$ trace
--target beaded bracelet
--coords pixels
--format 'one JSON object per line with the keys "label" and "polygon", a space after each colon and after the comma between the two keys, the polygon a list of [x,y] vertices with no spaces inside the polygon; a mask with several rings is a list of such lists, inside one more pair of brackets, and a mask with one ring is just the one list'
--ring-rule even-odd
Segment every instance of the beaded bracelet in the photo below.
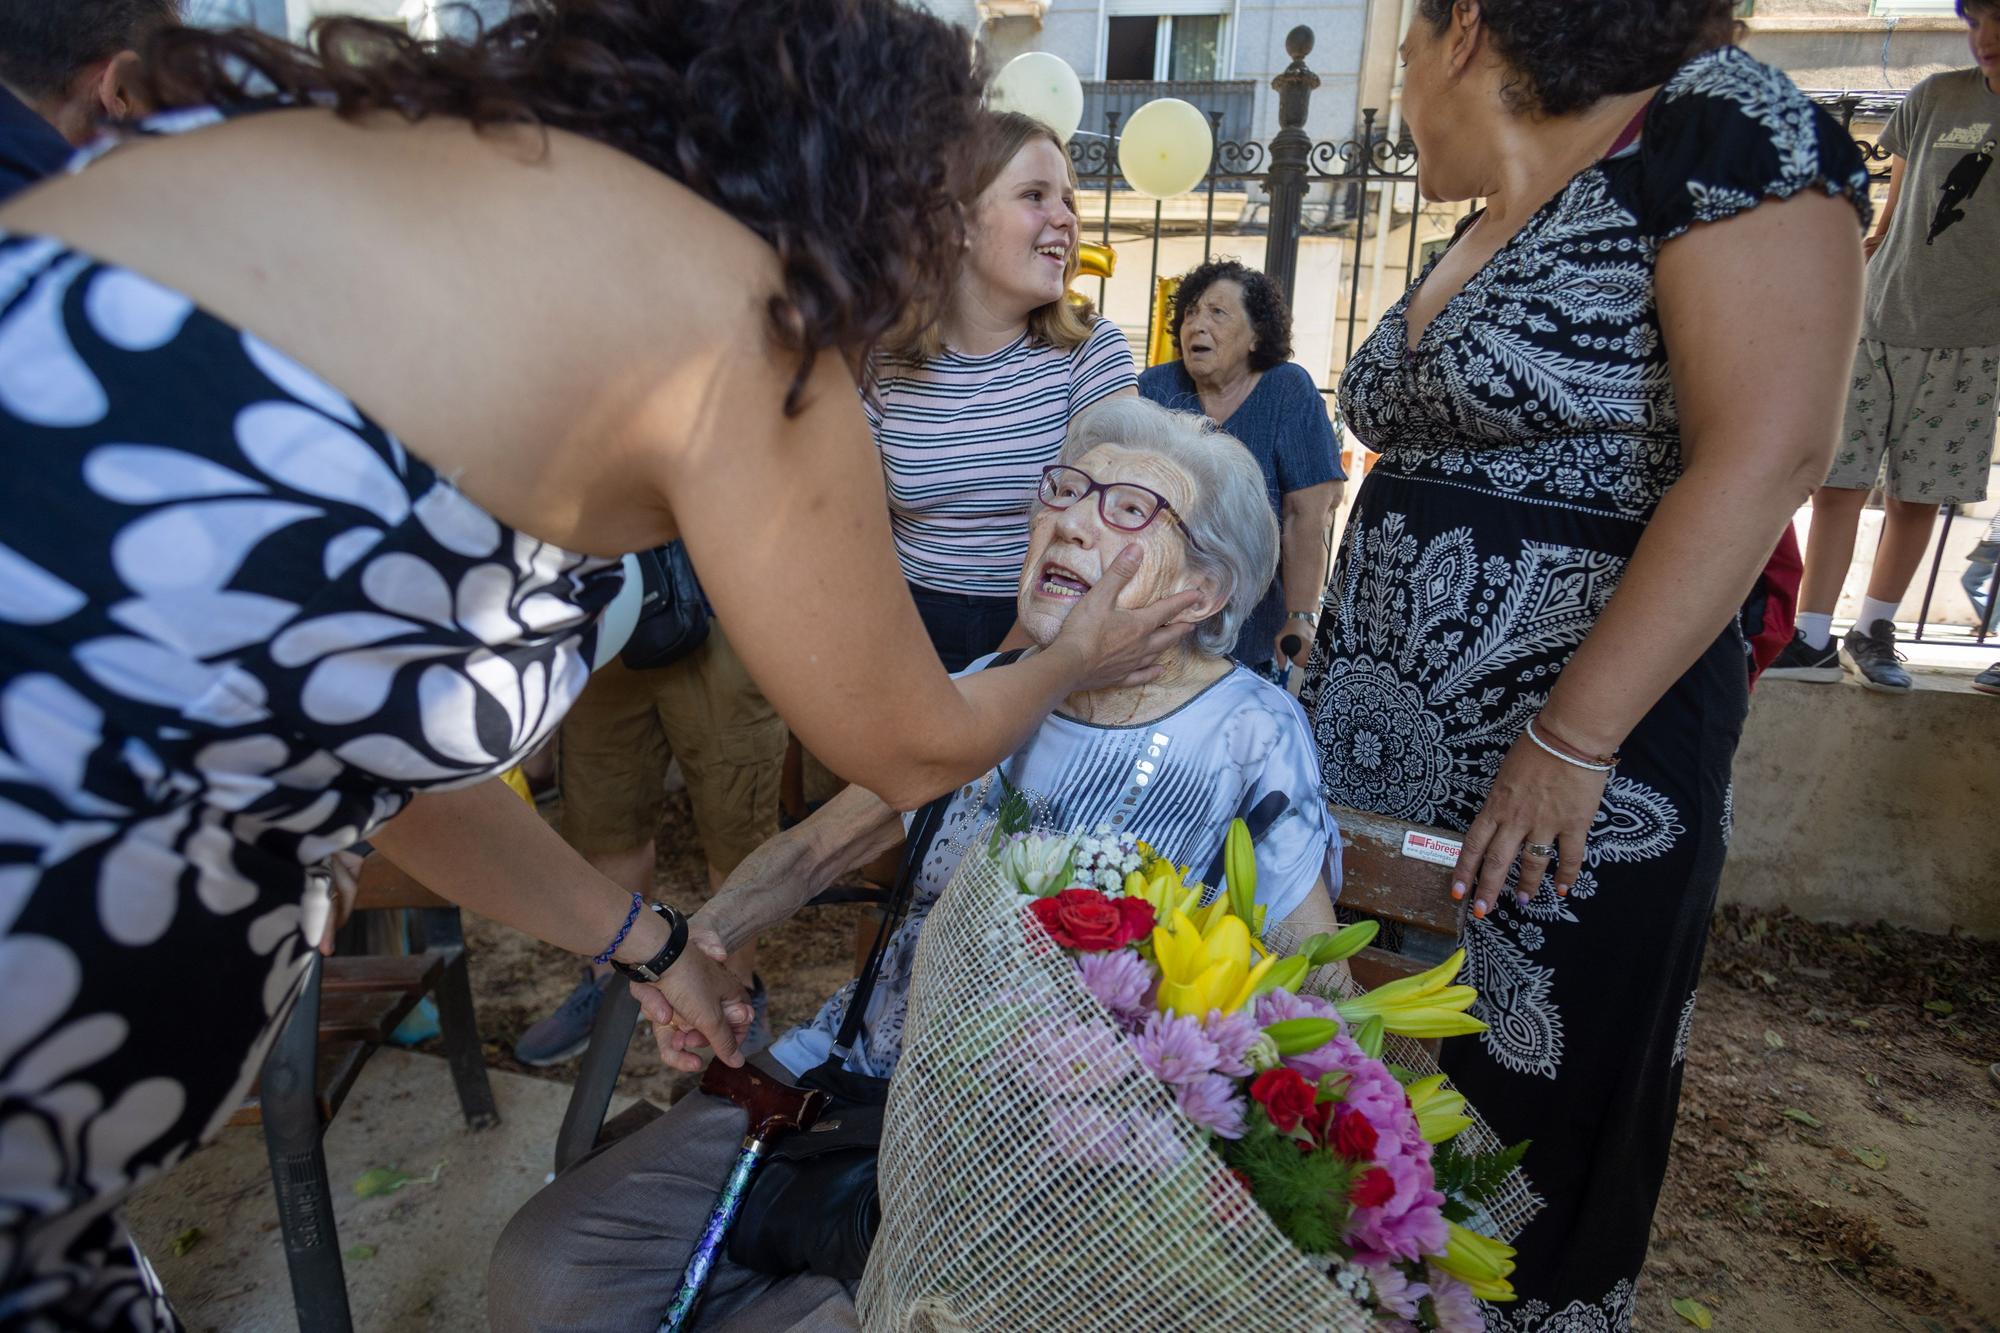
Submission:
{"label": "beaded bracelet", "polygon": [[1597,773],[1610,773],[1616,768],[1616,761],[1604,763],[1593,763],[1572,756],[1554,747],[1536,733],[1534,720],[1530,719],[1525,728],[1525,733],[1532,743],[1551,756],[1569,765]]}
{"label": "beaded bracelet", "polygon": [[591,960],[593,964],[598,965],[609,963],[630,932],[645,901],[642,894],[634,892],[629,910],[623,924],[609,945]]}

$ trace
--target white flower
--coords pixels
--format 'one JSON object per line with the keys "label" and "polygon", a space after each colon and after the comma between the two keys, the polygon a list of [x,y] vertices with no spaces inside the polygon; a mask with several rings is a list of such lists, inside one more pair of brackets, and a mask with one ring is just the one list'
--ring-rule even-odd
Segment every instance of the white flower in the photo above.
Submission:
{"label": "white flower", "polygon": [[1070,838],[1023,835],[1009,840],[1002,850],[998,861],[1001,871],[1020,893],[1036,897],[1048,896],[1067,886],[1072,873],[1075,845]]}

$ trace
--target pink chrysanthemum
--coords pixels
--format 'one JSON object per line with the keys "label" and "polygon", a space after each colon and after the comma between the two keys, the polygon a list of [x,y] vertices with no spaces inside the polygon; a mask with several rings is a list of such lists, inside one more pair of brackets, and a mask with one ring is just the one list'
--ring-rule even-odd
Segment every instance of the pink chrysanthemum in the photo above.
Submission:
{"label": "pink chrysanthemum", "polygon": [[1190,1017],[1156,1013],[1146,1020],[1144,1027],[1133,1041],[1134,1050],[1142,1065],[1157,1078],[1169,1084],[1182,1084],[1215,1072],[1219,1055],[1216,1043],[1205,1034],[1200,1023]]}
{"label": "pink chrysanthemum", "polygon": [[[1404,1091],[1380,1061],[1369,1058],[1350,1038],[1342,1036],[1310,1055],[1311,1064],[1348,1075],[1343,1103],[1365,1117],[1377,1134],[1374,1163],[1386,1173],[1394,1189],[1385,1202],[1353,1210],[1347,1238],[1361,1264],[1418,1259],[1443,1252],[1448,1234],[1441,1210],[1445,1197],[1436,1190],[1431,1167],[1432,1147],[1424,1139]],[[1307,1056],[1285,1061],[1308,1078],[1316,1076],[1300,1064]]]}
{"label": "pink chrysanthemum", "polygon": [[1080,977],[1085,988],[1103,1004],[1127,1031],[1136,1030],[1150,1011],[1149,997],[1155,980],[1151,970],[1137,954],[1127,948],[1080,955],[1077,961]]}
{"label": "pink chrysanthemum", "polygon": [[1229,1014],[1211,1010],[1203,1023],[1204,1031],[1217,1048],[1218,1055],[1215,1067],[1217,1072],[1239,1078],[1250,1076],[1253,1071],[1247,1057],[1250,1049],[1262,1032],[1259,1024],[1247,1013],[1240,1011]]}
{"label": "pink chrysanthemum", "polygon": [[1463,1283],[1433,1266],[1426,1269],[1439,1333],[1483,1333],[1486,1325],[1477,1300]]}
{"label": "pink chrysanthemum", "polygon": [[[1337,1024],[1341,1021],[1333,1003],[1315,995],[1296,995],[1280,990],[1268,994],[1257,1001],[1257,1022],[1261,1028],[1285,1020],[1304,1018],[1333,1019]],[[1285,1062],[1309,1081],[1316,1082],[1326,1073],[1345,1068],[1351,1057],[1345,1053],[1335,1054],[1331,1047],[1323,1047],[1318,1050],[1287,1058]],[[1359,1050],[1344,1034],[1335,1041],[1344,1042],[1352,1057],[1363,1058]]]}
{"label": "pink chrysanthemum", "polygon": [[1424,1283],[1414,1282],[1400,1269],[1388,1263],[1359,1265],[1369,1281],[1381,1310],[1408,1320],[1416,1320],[1420,1313],[1420,1303],[1431,1291]]}
{"label": "pink chrysanthemum", "polygon": [[1180,1108],[1194,1123],[1224,1139],[1239,1139],[1244,1134],[1247,1103],[1238,1092],[1238,1085],[1234,1079],[1211,1073],[1178,1085],[1174,1091]]}

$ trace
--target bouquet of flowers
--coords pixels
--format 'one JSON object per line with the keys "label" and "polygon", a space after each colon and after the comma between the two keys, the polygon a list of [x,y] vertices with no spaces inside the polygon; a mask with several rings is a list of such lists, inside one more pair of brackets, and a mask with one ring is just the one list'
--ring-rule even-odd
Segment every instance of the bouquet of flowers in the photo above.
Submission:
{"label": "bouquet of flowers", "polygon": [[1139,843],[1118,835],[1050,836],[1007,827],[1003,824],[969,854],[926,925],[882,1151],[883,1224],[859,1303],[869,1329],[1188,1328],[1246,1323],[1291,1328],[1481,1330],[1480,1301],[1510,1300],[1511,1237],[1537,1206],[1516,1169],[1525,1144],[1503,1149],[1432,1065],[1417,1040],[1480,1031],[1458,953],[1430,971],[1361,994],[1338,965],[1374,937],[1373,922],[1295,942],[1265,928],[1249,835],[1239,820],[1225,842],[1226,885],[1210,890]]}

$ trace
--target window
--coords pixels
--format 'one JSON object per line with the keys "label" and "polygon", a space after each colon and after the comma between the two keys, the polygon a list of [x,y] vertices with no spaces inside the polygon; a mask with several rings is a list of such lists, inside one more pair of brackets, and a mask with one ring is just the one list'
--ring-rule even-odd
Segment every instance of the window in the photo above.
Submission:
{"label": "window", "polygon": [[1947,15],[1956,17],[1955,0],[1873,0],[1872,9],[1874,14],[1882,16],[1930,15]]}
{"label": "window", "polygon": [[1159,80],[1204,81],[1223,77],[1222,34],[1223,18],[1220,14],[1150,15],[1113,15],[1107,19],[1104,80]]}
{"label": "window", "polygon": [[1107,19],[1106,66],[1104,76],[1106,80],[1149,80],[1155,77],[1157,31],[1161,21],[1155,16],[1134,17],[1118,16]]}

